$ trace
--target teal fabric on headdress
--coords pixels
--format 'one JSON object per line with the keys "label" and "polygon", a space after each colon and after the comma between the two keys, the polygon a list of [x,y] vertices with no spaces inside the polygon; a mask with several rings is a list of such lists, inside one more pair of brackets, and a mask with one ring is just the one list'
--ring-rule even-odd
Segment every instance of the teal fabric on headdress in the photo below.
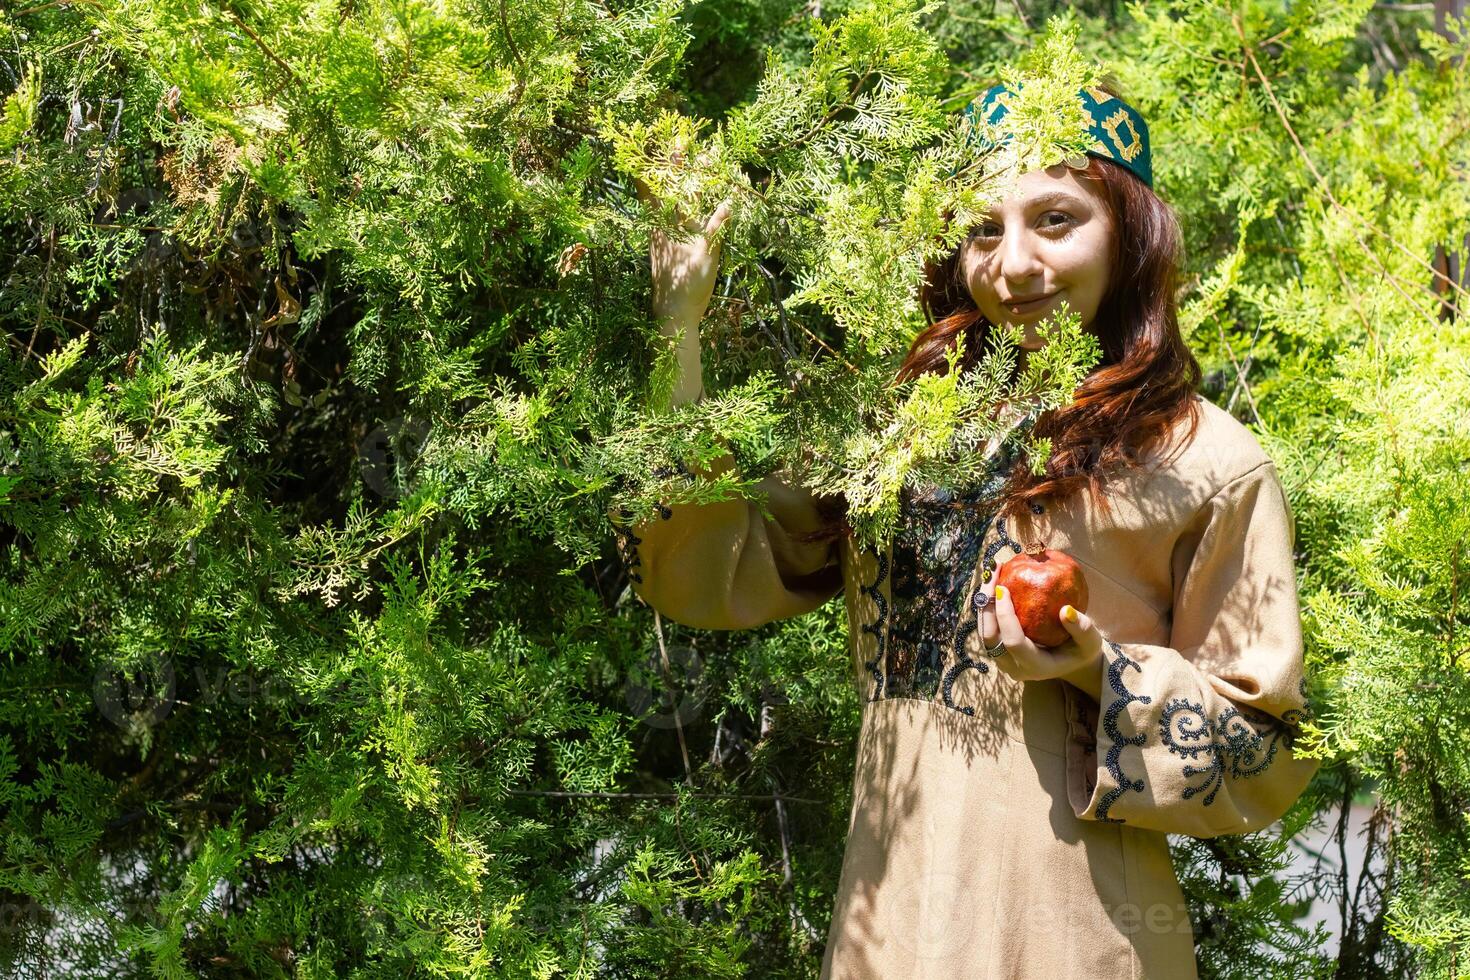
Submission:
{"label": "teal fabric on headdress", "polygon": [[[1150,144],[1147,125],[1137,110],[1115,97],[1098,88],[1079,90],[1079,98],[1090,119],[1089,131],[1095,142],[1086,150],[1088,154],[1113,161],[1131,172],[1152,189],[1153,185]],[[986,91],[980,99],[966,107],[966,114],[994,124],[1000,122],[1009,111],[1009,97],[1014,93],[1004,85],[996,85]]]}

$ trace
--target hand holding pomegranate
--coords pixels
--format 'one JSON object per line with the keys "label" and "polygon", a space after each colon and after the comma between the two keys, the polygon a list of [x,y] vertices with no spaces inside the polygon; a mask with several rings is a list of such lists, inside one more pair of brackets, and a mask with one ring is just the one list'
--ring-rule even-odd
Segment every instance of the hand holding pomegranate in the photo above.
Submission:
{"label": "hand holding pomegranate", "polygon": [[1101,702],[1104,637],[1084,610],[1088,600],[1086,581],[1079,563],[1064,553],[1039,543],[1027,545],[1027,550],[1004,564],[981,588],[987,597],[980,611],[980,638],[994,654],[993,664],[1016,680],[1064,679]]}
{"label": "hand holding pomegranate", "polygon": [[1047,548],[1040,542],[1035,542],[1000,567],[996,575],[996,585],[1010,593],[1015,613],[1025,635],[1041,646],[1057,647],[1071,639],[1060,616],[1064,607],[1070,605],[1080,613],[1086,610],[1088,599],[1087,583],[1079,563],[1064,552]]}

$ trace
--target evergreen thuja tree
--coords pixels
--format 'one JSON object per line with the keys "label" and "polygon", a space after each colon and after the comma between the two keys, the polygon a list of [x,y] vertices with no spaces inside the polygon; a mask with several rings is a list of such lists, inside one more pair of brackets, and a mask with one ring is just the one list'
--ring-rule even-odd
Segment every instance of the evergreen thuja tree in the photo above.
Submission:
{"label": "evergreen thuja tree", "polygon": [[[793,419],[811,419],[824,391],[843,392],[829,451],[861,465],[893,447],[848,442],[862,410],[901,419],[937,451],[975,437],[972,420],[998,388],[945,383],[891,392],[881,383],[915,315],[910,286],[942,205],[976,209],[992,162],[955,176],[968,135],[937,106],[946,64],[912,4],[868,4],[790,23],[773,8],[748,8],[770,58],[734,92],[706,92],[722,112],[707,172],[671,166],[674,146],[710,126],[670,107],[700,75],[680,5],[459,5],[315,3],[253,6],[161,3],[28,6],[4,11],[3,224],[0,631],[5,642],[3,956],[20,973],[335,975],[342,973],[743,973],[754,960],[810,971],[828,911],[842,822],[842,731],[854,707],[837,670],[841,627],[809,620],[749,641],[663,630],[631,602],[605,514],[613,499],[645,505],[669,486],[659,461],[732,441],[764,466],[795,462]],[[646,233],[659,221],[633,194],[633,178],[742,188],[728,306],[732,342],[725,398],[690,419],[665,413],[667,361],[647,316]],[[691,715],[659,712],[671,681],[651,655],[671,648],[691,690]],[[1049,377],[1020,378],[1032,393],[1060,393],[1086,349],[1062,342]],[[862,241],[823,238],[834,214],[871,226]],[[875,270],[858,305],[833,285],[856,267]],[[784,756],[809,737],[828,761],[794,771]],[[773,723],[776,698],[802,704],[790,725]],[[892,487],[871,506],[876,529],[891,516]],[[687,497],[741,489],[675,485]],[[781,355],[752,341],[780,334]]]}
{"label": "evergreen thuja tree", "polygon": [[[1216,382],[1209,393],[1257,427],[1293,494],[1324,777],[1276,834],[1178,848],[1207,976],[1455,974],[1464,964],[1464,595],[1464,294],[1428,292],[1424,258],[1465,231],[1463,35],[1438,39],[1365,4],[1113,4],[622,2],[21,0],[0,10],[0,817],[0,962],[15,976],[816,976],[840,867],[858,714],[840,608],[734,635],[663,623],[629,592],[606,511],[731,496],[780,466],[814,488],[846,492],[865,536],[887,533],[903,478],[958,470],[998,397],[1064,398],[1094,352],[1066,321],[1032,374],[1011,378],[1005,342],[990,351],[992,372],[889,384],[921,317],[913,292],[925,260],[946,251],[1014,169],[1076,148],[1064,100],[1038,97],[1021,158],[980,154],[958,111],[995,77],[1021,71],[1061,94],[1108,67],[1152,123],[1160,183],[1190,235],[1185,321]],[[1374,895],[1334,963],[1292,921],[1301,885],[1278,868],[1287,837],[1369,778],[1394,818],[1393,882]],[[649,317],[647,235],[674,222],[639,199],[637,181],[666,201],[731,198],[724,269],[709,320],[708,400],[671,409],[672,352]],[[677,466],[732,447],[743,479],[691,482]]]}

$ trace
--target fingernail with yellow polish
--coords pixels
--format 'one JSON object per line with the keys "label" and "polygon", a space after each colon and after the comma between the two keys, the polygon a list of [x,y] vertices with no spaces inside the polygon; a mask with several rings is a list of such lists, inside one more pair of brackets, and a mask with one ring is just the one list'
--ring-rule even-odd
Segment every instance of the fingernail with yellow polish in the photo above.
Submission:
{"label": "fingernail with yellow polish", "polygon": [[1003,586],[997,586],[995,590],[995,597],[997,601],[1002,600],[1006,598],[1007,592],[1006,588]]}
{"label": "fingernail with yellow polish", "polygon": [[1062,617],[1065,621],[1076,624],[1079,620],[1079,615],[1077,610],[1069,604],[1063,607],[1061,611]]}

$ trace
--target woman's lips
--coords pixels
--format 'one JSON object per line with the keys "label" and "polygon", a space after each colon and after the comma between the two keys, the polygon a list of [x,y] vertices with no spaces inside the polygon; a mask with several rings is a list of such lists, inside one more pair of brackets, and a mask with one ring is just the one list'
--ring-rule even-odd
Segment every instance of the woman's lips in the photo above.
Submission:
{"label": "woman's lips", "polygon": [[1005,303],[1006,309],[1014,315],[1022,315],[1045,308],[1053,301],[1060,291],[1056,291],[1026,302],[1018,303]]}

